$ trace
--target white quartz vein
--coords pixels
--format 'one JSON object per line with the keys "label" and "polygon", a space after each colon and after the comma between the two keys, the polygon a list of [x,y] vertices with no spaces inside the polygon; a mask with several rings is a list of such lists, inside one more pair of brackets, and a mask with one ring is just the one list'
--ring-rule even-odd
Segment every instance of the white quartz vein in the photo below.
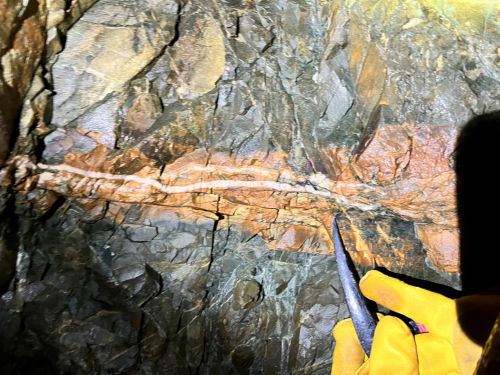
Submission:
{"label": "white quartz vein", "polygon": [[[283,182],[264,180],[235,180],[221,179],[198,182],[186,185],[165,185],[155,179],[130,175],[111,174],[102,172],[85,170],[64,164],[56,165],[48,165],[38,162],[37,167],[47,172],[41,173],[39,183],[44,184],[53,178],[50,171],[59,172],[64,172],[79,175],[83,177],[101,180],[109,180],[129,182],[134,182],[144,186],[149,186],[154,188],[165,194],[172,194],[198,192],[221,189],[229,190],[233,189],[248,190],[275,191],[287,193],[304,193],[334,199],[343,203],[348,203],[341,193],[343,187],[350,188],[351,183],[339,182],[336,183],[330,182],[330,187],[324,186],[327,179],[321,179],[316,176],[315,180],[322,180],[321,191],[310,185],[295,185],[287,182]],[[211,172],[216,170],[215,166],[205,167],[196,166],[196,170],[200,171],[204,168]],[[363,209],[371,209],[378,206],[364,202]],[[371,187],[362,184],[364,189],[372,190]],[[331,189],[333,186],[339,193],[332,193]],[[258,172],[257,168],[251,168],[253,173]],[[355,198],[357,202],[356,206],[359,206],[360,202]],[[236,167],[233,172],[239,172]],[[269,173],[269,170],[264,169],[262,170]]]}

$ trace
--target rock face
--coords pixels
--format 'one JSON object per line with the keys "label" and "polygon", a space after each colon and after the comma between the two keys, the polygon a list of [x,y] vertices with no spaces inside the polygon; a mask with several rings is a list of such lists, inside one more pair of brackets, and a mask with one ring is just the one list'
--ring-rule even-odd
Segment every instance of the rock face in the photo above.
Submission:
{"label": "rock face", "polygon": [[30,373],[35,370],[48,373],[261,373],[329,374],[334,344],[330,329],[347,314],[335,266],[328,226],[333,214],[337,217],[346,245],[361,272],[376,266],[460,289],[459,223],[456,211],[454,151],[462,126],[475,115],[500,109],[499,2],[421,1],[206,1],[30,0],[22,2],[0,0],[0,277],[1,353],[2,373]]}

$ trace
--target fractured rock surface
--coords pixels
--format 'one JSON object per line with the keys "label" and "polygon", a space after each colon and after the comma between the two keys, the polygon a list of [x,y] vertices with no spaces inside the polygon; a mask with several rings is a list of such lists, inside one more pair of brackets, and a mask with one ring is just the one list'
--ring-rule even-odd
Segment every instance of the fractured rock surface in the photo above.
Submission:
{"label": "fractured rock surface", "polygon": [[15,359],[1,368],[4,373],[29,373],[35,360],[46,373],[265,373],[328,374],[333,350],[332,326],[348,315],[336,272],[329,230],[331,216],[336,215],[348,249],[360,272],[376,266],[460,289],[459,224],[456,211],[454,157],[456,141],[463,125],[475,115],[500,109],[499,2],[483,0],[466,6],[460,1],[282,1],[30,0],[22,2],[0,0],[0,293],[0,314],[5,322],[0,333],[2,357]]}
{"label": "fractured rock surface", "polygon": [[[89,209],[84,200],[64,204],[42,223],[38,217],[24,223],[23,230],[26,234],[19,245],[26,249],[18,269],[18,292],[8,291],[1,298],[2,344],[11,348],[17,357],[2,364],[4,373],[16,370],[23,372],[35,371],[39,365],[48,373],[52,371],[78,373],[189,373],[197,371],[207,374],[238,371],[259,373],[264,369],[273,373],[323,372],[329,368],[332,343],[331,332],[334,322],[347,315],[333,259],[311,254],[271,251],[260,237],[228,229],[216,229],[217,218],[202,211],[111,203],[102,210],[94,207],[95,216],[81,219]],[[33,364],[21,362],[29,358],[37,361]],[[119,216],[122,224],[117,224],[114,219]]]}

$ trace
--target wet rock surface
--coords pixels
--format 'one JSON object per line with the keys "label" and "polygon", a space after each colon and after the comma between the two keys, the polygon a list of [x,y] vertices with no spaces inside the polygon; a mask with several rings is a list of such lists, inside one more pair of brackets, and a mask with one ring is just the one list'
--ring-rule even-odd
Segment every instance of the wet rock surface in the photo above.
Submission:
{"label": "wet rock surface", "polygon": [[459,229],[456,208],[454,159],[456,140],[463,125],[473,116],[500,109],[498,2],[414,1],[218,1],[0,0],[0,297],[2,373],[202,373],[328,374],[334,344],[330,332],[336,321],[348,316],[335,269],[328,223],[335,214],[348,249],[361,272],[376,266],[460,289]]}

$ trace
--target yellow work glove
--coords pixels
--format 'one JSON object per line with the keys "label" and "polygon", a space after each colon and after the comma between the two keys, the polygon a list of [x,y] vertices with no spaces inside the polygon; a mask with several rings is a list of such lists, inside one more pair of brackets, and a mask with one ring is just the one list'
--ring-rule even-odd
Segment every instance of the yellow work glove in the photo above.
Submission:
{"label": "yellow work glove", "polygon": [[415,374],[473,374],[482,349],[500,309],[500,295],[476,295],[464,297],[454,300],[418,287],[411,286],[397,279],[385,275],[377,271],[370,271],[361,280],[360,289],[366,297],[391,310],[401,314],[425,326],[429,332],[420,334],[414,336],[404,322],[394,316],[384,316],[380,318],[375,332],[370,359],[366,358],[356,335],[350,319],[339,322],[335,327],[333,332],[336,340],[336,346],[333,357],[332,375],[369,375],[394,374],[398,375]]}

